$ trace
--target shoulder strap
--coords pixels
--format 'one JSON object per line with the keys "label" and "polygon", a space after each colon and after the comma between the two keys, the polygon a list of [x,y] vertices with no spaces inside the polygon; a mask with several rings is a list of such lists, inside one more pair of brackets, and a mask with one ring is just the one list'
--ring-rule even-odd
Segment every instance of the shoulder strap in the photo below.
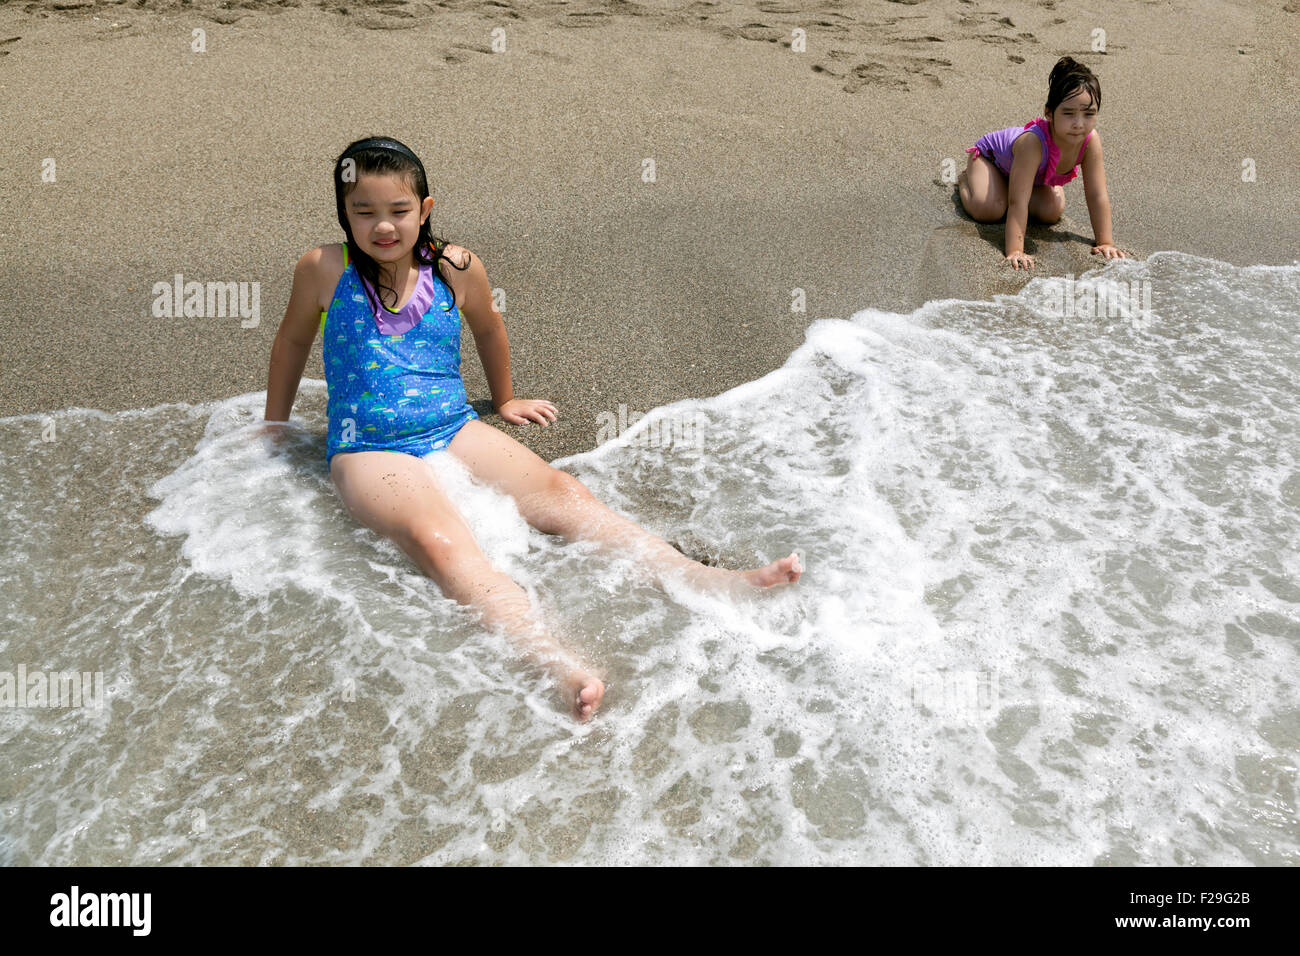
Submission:
{"label": "shoulder strap", "polygon": [[1080,165],[1088,144],[1090,142],[1093,131],[1089,131],[1089,132],[1080,148],[1076,161],[1075,166]]}
{"label": "shoulder strap", "polygon": [[[1038,167],[1039,171],[1047,170],[1049,174],[1054,174],[1055,166],[1051,161],[1054,143],[1051,138],[1047,124],[1040,117],[1031,122],[1026,128],[1031,129],[1037,136],[1040,142],[1042,156]],[[1059,155],[1059,148],[1056,153]]]}

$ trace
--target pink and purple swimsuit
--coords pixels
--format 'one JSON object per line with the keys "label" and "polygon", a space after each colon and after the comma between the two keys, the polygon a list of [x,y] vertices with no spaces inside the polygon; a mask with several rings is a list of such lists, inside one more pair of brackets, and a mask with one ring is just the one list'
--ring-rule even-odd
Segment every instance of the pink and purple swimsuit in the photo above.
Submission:
{"label": "pink and purple swimsuit", "polygon": [[1009,176],[1012,164],[1012,146],[1016,139],[1030,129],[1040,138],[1043,154],[1034,181],[1035,185],[1057,186],[1066,184],[1075,178],[1091,135],[1091,130],[1083,142],[1073,167],[1067,174],[1057,174],[1056,170],[1060,159],[1060,149],[1052,139],[1047,121],[1040,116],[1023,127],[1011,127],[991,132],[980,137],[974,146],[966,149],[966,153],[978,153],[995,164],[1004,174]]}

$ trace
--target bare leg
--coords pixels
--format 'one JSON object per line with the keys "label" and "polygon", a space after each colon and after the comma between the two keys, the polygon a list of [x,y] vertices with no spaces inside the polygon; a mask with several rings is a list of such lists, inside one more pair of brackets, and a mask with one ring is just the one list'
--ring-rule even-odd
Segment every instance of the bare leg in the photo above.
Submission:
{"label": "bare leg", "polygon": [[968,165],[958,178],[959,195],[964,209],[976,221],[988,223],[997,222],[1007,213],[1007,178],[996,165],[977,153],[970,153],[968,157]]}
{"label": "bare leg", "polygon": [[538,530],[574,540],[594,540],[610,550],[635,553],[660,583],[666,575],[677,574],[696,588],[732,596],[752,594],[754,590],[797,581],[803,571],[796,553],[761,568],[739,572],[705,566],[682,555],[667,542],[605,506],[577,479],[552,467],[525,446],[496,428],[474,419],[458,431],[449,448],[477,478],[513,496],[523,517]]}
{"label": "bare leg", "polygon": [[1029,213],[1043,223],[1050,224],[1058,222],[1064,213],[1065,203],[1064,188],[1060,186],[1035,185],[1032,190],[1028,208]]}
{"label": "bare leg", "polygon": [[486,623],[500,628],[519,650],[547,669],[565,690],[568,703],[578,720],[587,720],[599,705],[605,688],[593,668],[553,638],[534,613],[526,593],[514,581],[491,565],[479,548],[468,526],[439,486],[434,472],[427,462],[403,453],[379,451],[336,454],[331,462],[331,476],[349,512],[361,523],[398,544],[439,587],[446,596],[477,609]]}

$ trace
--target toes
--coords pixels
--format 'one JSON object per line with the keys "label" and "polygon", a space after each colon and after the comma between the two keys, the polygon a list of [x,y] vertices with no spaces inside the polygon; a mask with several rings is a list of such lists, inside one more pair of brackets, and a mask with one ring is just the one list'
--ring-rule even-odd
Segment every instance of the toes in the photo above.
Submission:
{"label": "toes", "polygon": [[574,704],[575,708],[575,715],[582,721],[588,720],[599,705],[603,696],[604,687],[600,681],[592,681],[581,688],[576,696]]}

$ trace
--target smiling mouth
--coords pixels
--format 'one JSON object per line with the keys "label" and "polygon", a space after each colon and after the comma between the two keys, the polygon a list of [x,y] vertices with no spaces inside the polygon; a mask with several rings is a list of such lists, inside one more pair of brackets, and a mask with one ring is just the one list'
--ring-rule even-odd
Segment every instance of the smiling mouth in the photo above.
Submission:
{"label": "smiling mouth", "polygon": [[397,244],[398,240],[394,239],[389,241],[376,241],[376,245],[385,246],[385,247],[395,245]]}

